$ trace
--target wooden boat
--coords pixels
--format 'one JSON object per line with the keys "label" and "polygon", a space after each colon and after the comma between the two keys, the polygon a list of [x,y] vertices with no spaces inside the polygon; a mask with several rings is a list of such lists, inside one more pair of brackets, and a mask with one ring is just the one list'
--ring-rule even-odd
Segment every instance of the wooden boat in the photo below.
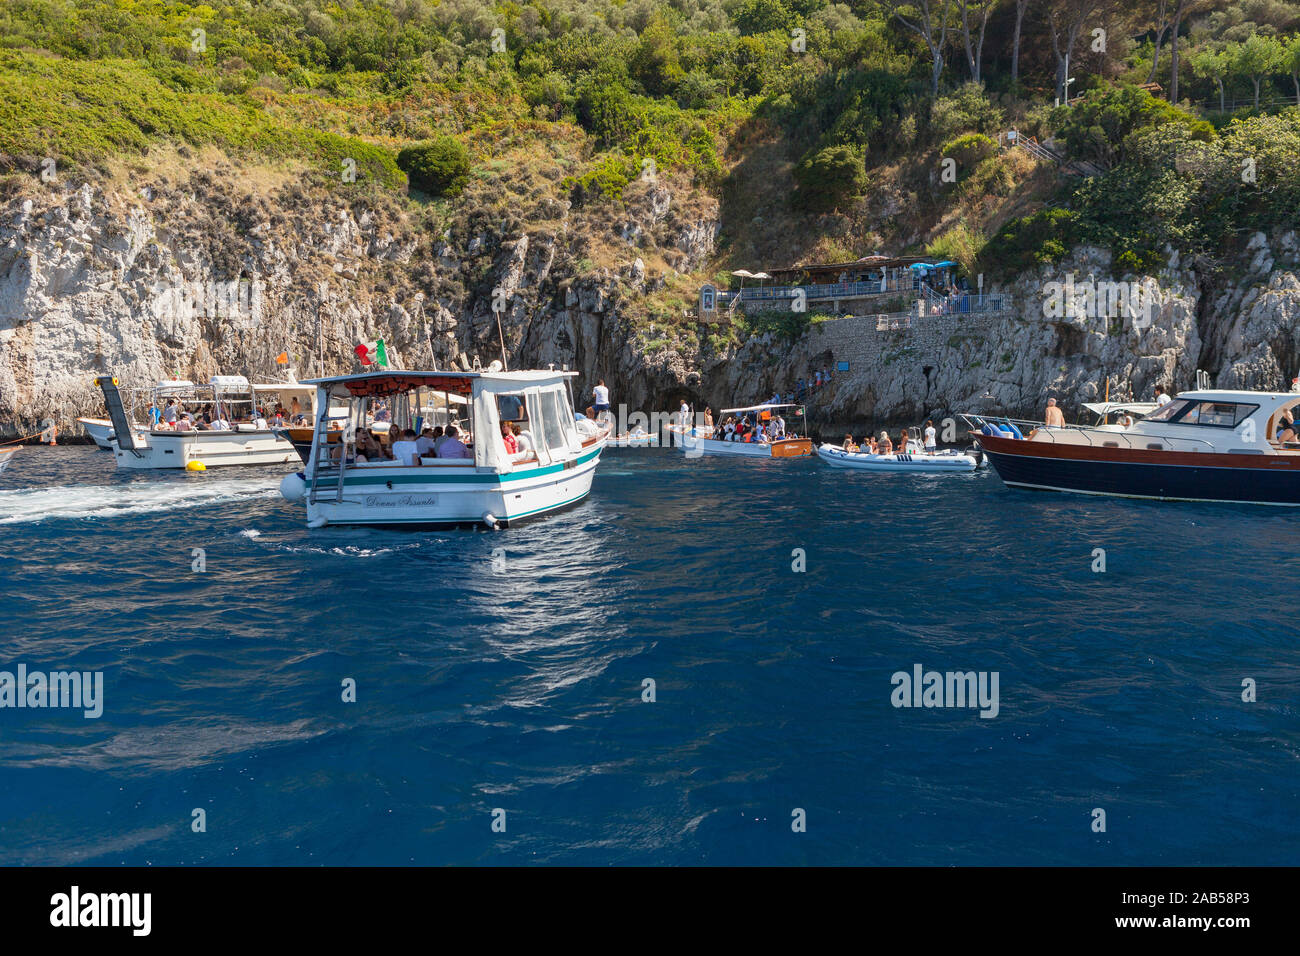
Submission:
{"label": "wooden boat", "polygon": [[1165,500],[1204,501],[1300,506],[1300,441],[1282,441],[1282,423],[1300,411],[1300,394],[1205,389],[1185,392],[1124,428],[1015,422],[992,416],[964,415],[976,440],[1005,484],[1010,487]]}
{"label": "wooden boat", "polygon": [[[755,458],[780,459],[812,456],[814,450],[811,439],[803,437],[789,437],[771,441],[728,441],[716,437],[703,435],[703,426],[680,422],[666,427],[674,444],[689,456],[694,457],[705,454]],[[738,415],[742,418],[762,422],[770,421],[784,409],[791,409],[795,425],[801,425],[807,420],[803,405],[780,403],[765,403],[759,405],[721,410],[719,420],[730,415]],[[718,435],[718,426],[713,432]]]}

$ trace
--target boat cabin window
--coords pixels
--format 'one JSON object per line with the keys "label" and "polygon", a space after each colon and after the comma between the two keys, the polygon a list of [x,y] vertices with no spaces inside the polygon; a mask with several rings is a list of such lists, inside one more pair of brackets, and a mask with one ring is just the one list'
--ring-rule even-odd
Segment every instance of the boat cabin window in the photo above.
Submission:
{"label": "boat cabin window", "polygon": [[521,395],[502,394],[497,397],[499,419],[503,421],[516,422],[525,422],[528,417],[525,398]]}
{"label": "boat cabin window", "polygon": [[564,427],[561,393],[554,391],[546,391],[539,394],[542,429],[547,447],[554,453],[566,453],[569,449],[569,443]]}
{"label": "boat cabin window", "polygon": [[1164,422],[1173,420],[1187,409],[1193,402],[1183,399],[1175,399],[1158,408],[1143,418],[1144,421],[1160,421]]}
{"label": "boat cabin window", "polygon": [[1218,427],[1233,428],[1259,408],[1257,404],[1242,404],[1227,402],[1198,402],[1176,421],[1183,423]]}
{"label": "boat cabin window", "polygon": [[1209,401],[1196,401],[1188,399],[1178,399],[1170,402],[1145,417],[1143,421],[1163,421],[1173,423],[1229,428],[1234,428],[1260,408],[1255,404]]}

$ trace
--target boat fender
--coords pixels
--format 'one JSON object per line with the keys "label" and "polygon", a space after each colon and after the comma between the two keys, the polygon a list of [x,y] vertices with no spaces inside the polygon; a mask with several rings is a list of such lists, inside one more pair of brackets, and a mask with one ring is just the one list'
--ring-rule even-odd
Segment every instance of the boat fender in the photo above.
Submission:
{"label": "boat fender", "polygon": [[201,461],[195,460],[186,463],[185,470],[191,472],[201,472],[206,471],[206,466]]}
{"label": "boat fender", "polygon": [[286,475],[282,480],[279,487],[281,496],[287,501],[294,502],[301,500],[307,491],[304,472],[299,472],[294,474]]}
{"label": "boat fender", "polygon": [[1004,431],[1009,430],[1016,439],[1024,440],[1024,436],[1013,422],[1007,421],[1003,427]]}
{"label": "boat fender", "polygon": [[496,530],[498,522],[496,517],[490,512],[485,512],[481,519],[487,528],[491,530]]}

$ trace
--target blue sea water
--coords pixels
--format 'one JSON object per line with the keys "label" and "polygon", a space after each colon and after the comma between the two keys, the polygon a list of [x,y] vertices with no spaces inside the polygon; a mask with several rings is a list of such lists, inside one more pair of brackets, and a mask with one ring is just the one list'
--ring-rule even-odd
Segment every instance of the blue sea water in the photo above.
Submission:
{"label": "blue sea water", "polygon": [[[0,709],[0,862],[7,864],[1295,864],[1300,861],[1300,643],[1297,639],[1298,512],[1280,509],[1125,501],[1009,490],[994,476],[861,476],[807,461],[688,460],[673,450],[608,450],[588,501],[562,514],[497,533],[306,529],[303,510],[278,498],[278,469],[220,469],[201,474],[117,474],[109,457],[88,447],[25,448],[0,480],[0,668],[103,670],[105,704],[99,720],[66,710]],[[893,707],[891,675],[913,669],[998,672],[1000,712]],[[1242,701],[1243,679],[1256,681],[1258,701]],[[341,700],[344,679],[356,680],[356,703]],[[1106,832],[1093,832],[1093,808],[1106,810]],[[194,548],[206,551],[206,572],[192,571]],[[206,833],[191,828],[195,808],[206,811]],[[495,808],[505,809],[505,833],[492,830]],[[806,814],[806,833],[791,829],[795,809]],[[643,701],[644,679],[655,681],[655,701]]]}

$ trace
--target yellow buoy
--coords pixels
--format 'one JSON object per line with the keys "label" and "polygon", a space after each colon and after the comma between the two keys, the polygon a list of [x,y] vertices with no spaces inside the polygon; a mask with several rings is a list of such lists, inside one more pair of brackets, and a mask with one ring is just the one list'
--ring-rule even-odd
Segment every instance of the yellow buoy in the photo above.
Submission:
{"label": "yellow buoy", "polygon": [[206,471],[206,466],[200,461],[194,460],[187,463],[186,470],[192,472],[199,472]]}

